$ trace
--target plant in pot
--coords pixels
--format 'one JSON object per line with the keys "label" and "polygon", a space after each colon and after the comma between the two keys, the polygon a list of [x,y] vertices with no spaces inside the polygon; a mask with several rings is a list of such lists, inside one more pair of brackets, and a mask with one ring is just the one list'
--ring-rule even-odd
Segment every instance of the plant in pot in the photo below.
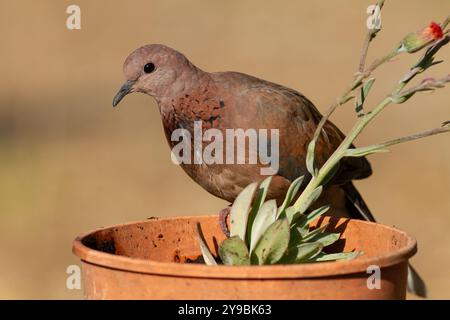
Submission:
{"label": "plant in pot", "polygon": [[[308,175],[297,178],[290,185],[281,205],[272,199],[266,199],[271,187],[272,177],[248,185],[236,198],[230,210],[229,223],[229,237],[223,233],[214,216],[197,216],[148,220],[105,228],[78,237],[74,243],[74,252],[82,259],[85,293],[88,298],[120,298],[199,299],[210,298],[233,299],[405,299],[408,269],[408,260],[416,251],[416,241],[400,230],[375,223],[370,215],[364,218],[373,222],[323,216],[330,209],[327,205],[317,207],[316,202],[337,171],[344,158],[357,158],[384,151],[392,145],[450,131],[449,122],[443,123],[441,127],[413,135],[359,148],[354,147],[353,143],[367,125],[389,105],[404,103],[417,93],[442,88],[450,81],[450,75],[438,79],[426,78],[418,84],[408,87],[412,79],[440,62],[434,59],[438,51],[449,42],[448,18],[440,24],[433,23],[419,31],[407,35],[387,54],[366,67],[366,58],[369,46],[380,29],[369,29],[363,48],[359,68],[348,88],[321,119],[307,148],[306,163]],[[318,166],[316,148],[326,123],[333,111],[351,100],[355,100],[355,111],[358,116],[355,125],[332,154],[322,165]],[[364,104],[375,81],[372,72],[401,54],[423,52],[414,65],[403,75],[390,93],[370,110]],[[115,104],[128,92],[133,84],[129,82]],[[420,283],[412,283],[418,293],[425,293]],[[379,1],[373,10],[381,10],[384,1]],[[370,271],[380,276],[368,279]],[[149,74],[155,70],[155,65],[148,67]]]}

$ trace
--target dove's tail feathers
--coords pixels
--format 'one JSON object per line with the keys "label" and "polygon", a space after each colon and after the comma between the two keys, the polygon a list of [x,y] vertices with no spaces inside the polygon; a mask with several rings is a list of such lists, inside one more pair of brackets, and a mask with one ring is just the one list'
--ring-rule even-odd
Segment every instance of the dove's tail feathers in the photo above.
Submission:
{"label": "dove's tail feathers", "polygon": [[427,298],[427,290],[426,285],[424,281],[417,272],[412,266],[413,265],[409,264],[408,265],[407,287],[407,288],[409,292],[423,298]]}
{"label": "dove's tail feathers", "polygon": [[353,184],[352,182],[348,182],[341,186],[345,193],[345,196],[347,200],[346,203],[347,210],[349,211],[350,218],[375,222],[377,222],[363,199],[359,192]]}
{"label": "dove's tail feathers", "polygon": [[[376,221],[362,197],[351,181],[341,186],[344,191],[347,201],[346,206],[351,218],[356,219],[364,220],[373,222],[377,222]],[[420,297],[427,298],[427,293],[426,284],[420,276],[412,266],[409,263],[408,265],[407,288],[409,292],[414,294]]]}

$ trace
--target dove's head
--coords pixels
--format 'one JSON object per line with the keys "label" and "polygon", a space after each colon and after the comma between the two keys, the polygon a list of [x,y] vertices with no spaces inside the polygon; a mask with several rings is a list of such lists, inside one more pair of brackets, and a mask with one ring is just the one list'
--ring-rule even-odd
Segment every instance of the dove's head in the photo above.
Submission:
{"label": "dove's head", "polygon": [[153,44],[141,47],[132,52],[126,59],[124,63],[123,69],[126,81],[113,99],[113,106],[116,106],[123,98],[126,95],[133,92],[138,92],[145,93],[158,99],[160,97],[164,95],[168,95],[171,90],[176,90],[177,82],[181,75],[185,76],[190,72],[194,72],[198,69],[190,63],[186,57],[175,50],[163,45]]}

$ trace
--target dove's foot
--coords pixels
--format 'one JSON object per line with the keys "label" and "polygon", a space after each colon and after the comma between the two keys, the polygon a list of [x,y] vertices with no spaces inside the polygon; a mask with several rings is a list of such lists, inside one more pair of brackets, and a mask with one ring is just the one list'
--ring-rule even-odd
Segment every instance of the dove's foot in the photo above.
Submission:
{"label": "dove's foot", "polygon": [[227,219],[231,211],[230,207],[229,207],[222,209],[219,213],[219,225],[223,233],[228,237],[230,236],[230,232],[228,228],[227,221]]}

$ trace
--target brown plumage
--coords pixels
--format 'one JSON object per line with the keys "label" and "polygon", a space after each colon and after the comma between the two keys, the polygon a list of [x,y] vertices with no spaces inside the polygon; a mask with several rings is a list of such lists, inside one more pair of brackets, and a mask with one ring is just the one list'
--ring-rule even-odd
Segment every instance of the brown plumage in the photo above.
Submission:
{"label": "brown plumage", "polygon": [[[176,144],[170,140],[174,129],[183,128],[193,132],[194,121],[202,121],[203,130],[214,128],[223,132],[228,128],[279,129],[279,170],[273,178],[268,197],[281,201],[290,183],[296,178],[302,175],[309,176],[305,165],[306,149],[322,116],[308,99],[295,90],[248,75],[236,72],[226,72],[208,73],[195,66],[181,53],[162,45],[147,45],[136,50],[128,56],[124,64],[124,74],[128,80],[114,100],[114,106],[129,92],[141,92],[153,96],[157,101],[168,143],[172,147]],[[252,182],[264,179],[260,172],[261,164],[180,164],[185,172],[207,191],[218,197],[232,202],[243,188]],[[336,176],[329,184],[321,202],[331,201],[337,207],[345,205],[345,193],[341,188],[348,189],[352,180],[365,178],[371,174],[370,166],[366,158],[346,158],[342,162]],[[328,121],[316,146],[316,157],[318,166],[322,165],[337,147],[345,136],[335,125]],[[357,193],[351,195],[364,204]],[[151,69],[145,71],[145,66],[151,63]],[[346,192],[348,197],[352,190]]]}

